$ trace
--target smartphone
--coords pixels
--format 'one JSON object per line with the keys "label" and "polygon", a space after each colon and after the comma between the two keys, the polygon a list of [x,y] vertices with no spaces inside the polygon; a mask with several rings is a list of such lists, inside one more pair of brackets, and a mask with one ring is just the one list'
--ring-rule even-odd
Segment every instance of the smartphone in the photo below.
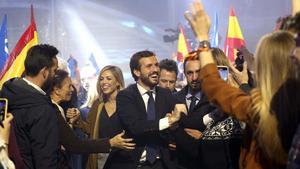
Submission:
{"label": "smartphone", "polygon": [[5,98],[0,98],[0,119],[2,122],[5,118],[7,114],[8,100]]}
{"label": "smartphone", "polygon": [[228,66],[217,66],[217,67],[219,71],[219,73],[221,77],[224,81],[227,81],[228,79],[229,74],[229,70]]}

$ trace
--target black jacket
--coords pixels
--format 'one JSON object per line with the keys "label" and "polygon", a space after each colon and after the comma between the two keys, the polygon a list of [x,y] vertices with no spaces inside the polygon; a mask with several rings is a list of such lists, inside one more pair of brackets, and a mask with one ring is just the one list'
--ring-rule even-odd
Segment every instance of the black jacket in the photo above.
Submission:
{"label": "black jacket", "polygon": [[[200,131],[203,131],[206,127],[203,123],[203,116],[213,111],[215,108],[209,101],[205,94],[202,91],[201,96],[201,97],[199,101],[196,105],[193,110],[189,110],[189,112],[187,116],[183,116],[180,121],[182,127],[196,129]],[[174,95],[178,102],[186,104],[186,96],[188,93],[188,86],[187,86],[183,88],[183,89],[176,93]]]}
{"label": "black jacket", "polygon": [[59,136],[58,122],[56,109],[48,96],[42,94],[23,80],[21,79],[15,78],[6,82],[3,86],[1,96],[8,99],[8,111],[12,113],[14,117],[14,120],[16,136],[21,155],[25,164],[25,168],[32,169],[56,169],[58,166]]}
{"label": "black jacket", "polygon": [[146,145],[151,144],[157,145],[159,148],[161,156],[161,159],[169,169],[176,168],[170,159],[170,153],[168,147],[168,130],[159,131],[159,119],[166,117],[166,113],[171,113],[175,105],[175,101],[171,93],[168,89],[164,89],[156,86],[155,106],[156,114],[156,120],[147,120],[147,116],[146,111],[142,97],[138,89],[136,84],[134,84],[129,86],[125,89],[119,92],[117,96],[117,113],[119,116],[122,124],[127,136],[133,138],[136,144],[136,148],[130,152],[132,159],[133,160],[128,162],[131,163],[131,167],[129,166],[126,168],[136,168],[139,162],[142,153]]}
{"label": "black jacket", "polygon": [[[213,111],[215,108],[208,100],[204,93],[201,93],[201,97],[199,101],[196,105],[193,110],[189,110],[188,115],[181,117],[179,126],[173,134],[175,138],[177,146],[176,149],[177,158],[178,164],[178,168],[183,169],[194,169],[199,168],[199,140],[195,139],[189,135],[184,131],[184,128],[189,128],[198,130],[202,132],[204,131],[206,127],[203,123],[203,116]],[[177,102],[186,103],[186,96],[188,93],[188,85],[181,90],[175,94]]]}

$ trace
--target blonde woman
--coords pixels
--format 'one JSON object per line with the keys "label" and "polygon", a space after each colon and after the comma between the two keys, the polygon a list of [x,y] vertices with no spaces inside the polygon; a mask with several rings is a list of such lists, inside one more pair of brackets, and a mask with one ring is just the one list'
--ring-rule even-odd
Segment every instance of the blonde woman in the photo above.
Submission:
{"label": "blonde woman", "polygon": [[[242,148],[240,159],[240,169],[284,168],[287,161],[287,151],[283,148],[282,139],[292,139],[288,138],[280,137],[278,126],[282,119],[277,118],[276,114],[270,111],[270,104],[273,96],[284,82],[290,77],[294,77],[295,71],[294,66],[291,61],[290,56],[295,46],[295,42],[293,37],[290,33],[284,32],[274,32],[263,37],[258,44],[255,55],[255,78],[257,85],[256,89],[252,91],[250,96],[240,90],[225,83],[220,77],[212,56],[211,51],[202,46],[199,51],[201,67],[200,77],[202,81],[202,91],[208,96],[209,100],[215,103],[222,108],[224,112],[234,116],[238,119],[247,123],[251,129],[247,133],[246,142]],[[198,39],[202,41],[202,44],[207,42],[209,38],[208,34],[210,25],[210,20],[208,16],[205,12],[201,3],[198,1],[192,5],[192,16],[186,13],[186,17],[190,23]],[[290,126],[282,126],[284,128]]]}
{"label": "blonde woman", "polygon": [[[93,104],[91,108],[86,121],[80,119],[76,122],[75,126],[80,128],[86,133],[87,133],[91,139],[111,137],[119,133],[122,129],[117,115],[115,114],[116,110],[116,97],[119,91],[124,88],[124,81],[122,72],[120,68],[116,66],[108,65],[103,68],[100,72],[97,82],[97,86],[98,98]],[[86,169],[95,169],[99,166],[98,162],[104,162],[100,160],[97,161],[97,155],[95,154],[89,156],[87,165]]]}

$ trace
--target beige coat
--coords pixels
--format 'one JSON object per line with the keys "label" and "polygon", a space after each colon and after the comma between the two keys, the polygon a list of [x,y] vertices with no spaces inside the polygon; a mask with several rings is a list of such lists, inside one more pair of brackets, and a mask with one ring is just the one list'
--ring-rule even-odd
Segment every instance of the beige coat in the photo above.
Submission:
{"label": "beige coat", "polygon": [[[81,119],[74,125],[77,127],[81,129],[82,129],[82,131],[88,134],[90,139],[97,139],[99,138],[98,133],[99,135],[99,128],[100,114],[104,105],[104,103],[99,101],[98,99],[96,100],[95,100],[88,114],[86,122]],[[97,169],[97,154],[90,154],[88,158],[86,169]]]}

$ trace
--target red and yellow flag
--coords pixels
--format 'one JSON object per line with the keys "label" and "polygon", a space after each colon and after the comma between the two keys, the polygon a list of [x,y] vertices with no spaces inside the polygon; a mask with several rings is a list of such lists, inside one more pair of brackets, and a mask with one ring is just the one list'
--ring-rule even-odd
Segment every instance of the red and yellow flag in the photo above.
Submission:
{"label": "red and yellow flag", "polygon": [[186,40],[186,39],[183,28],[180,25],[179,29],[180,33],[179,31],[178,42],[177,57],[176,61],[178,62],[182,62],[184,61],[184,57],[189,53],[190,49],[190,47]]}
{"label": "red and yellow flag", "polygon": [[235,15],[233,8],[231,8],[230,12],[228,28],[227,35],[225,43],[225,48],[224,50],[226,55],[232,63],[234,61],[236,57],[237,49],[241,47],[241,46],[245,46],[245,43],[242,32],[241,31],[237,17]]}
{"label": "red and yellow flag", "polygon": [[8,59],[6,62],[4,67],[1,72],[0,77],[0,86],[2,87],[3,83],[8,80],[14,77],[20,77],[24,71],[25,70],[24,63],[27,53],[28,50],[33,46],[38,44],[38,39],[36,26],[33,13],[33,7],[31,4],[31,22],[30,24],[17,43],[14,49],[13,50],[10,54]]}

